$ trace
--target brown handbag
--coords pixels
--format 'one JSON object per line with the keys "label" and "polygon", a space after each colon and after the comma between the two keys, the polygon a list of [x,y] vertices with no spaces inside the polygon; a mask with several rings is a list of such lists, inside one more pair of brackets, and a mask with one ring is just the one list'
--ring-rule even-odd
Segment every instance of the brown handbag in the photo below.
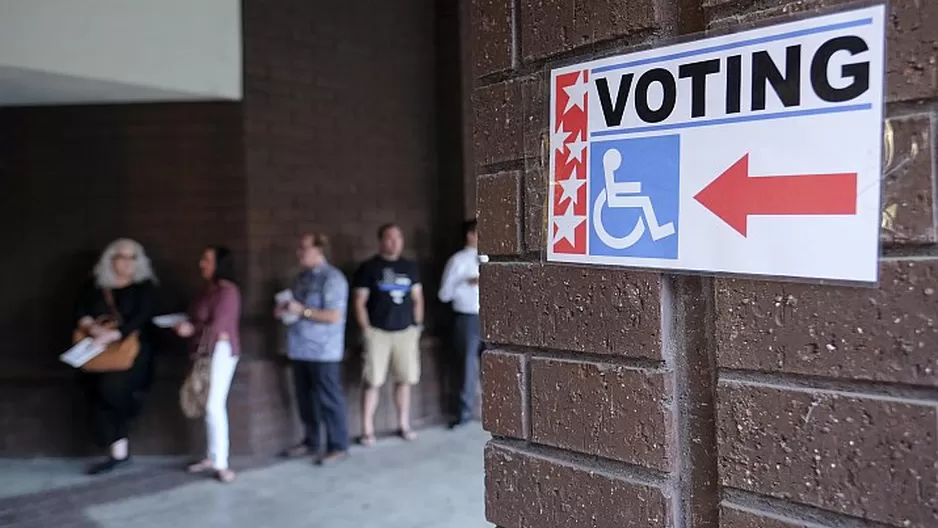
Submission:
{"label": "brown handbag", "polygon": [[204,329],[199,337],[200,340],[192,366],[179,392],[179,398],[180,406],[184,416],[191,419],[200,418],[205,414],[210,387],[212,351],[208,350],[208,345],[207,341],[213,333],[210,327]]}
{"label": "brown handbag", "polygon": [[[99,354],[81,366],[82,370],[90,373],[113,372],[127,371],[132,367],[140,350],[139,332],[135,331],[122,339],[109,345]],[[99,317],[96,323],[111,330],[119,328],[121,318],[114,302],[111,290],[105,289],[104,296],[111,312],[110,316]],[[86,331],[79,329],[73,333],[73,342],[76,343],[90,336]]]}

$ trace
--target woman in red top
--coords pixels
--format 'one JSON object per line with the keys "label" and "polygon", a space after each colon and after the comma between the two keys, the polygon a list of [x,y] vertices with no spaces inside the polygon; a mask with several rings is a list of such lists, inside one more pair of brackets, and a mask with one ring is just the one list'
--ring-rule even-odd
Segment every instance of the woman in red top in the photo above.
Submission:
{"label": "woman in red top", "polygon": [[190,311],[190,321],[177,325],[176,331],[179,336],[190,339],[192,358],[211,354],[210,385],[205,414],[207,447],[207,458],[189,466],[187,471],[194,473],[213,470],[220,481],[227,483],[235,480],[235,473],[228,468],[229,437],[227,407],[227,397],[240,352],[239,326],[240,312],[240,291],[233,279],[232,255],[229,249],[221,246],[206,248],[199,263],[201,274],[206,281],[205,289],[192,304]]}

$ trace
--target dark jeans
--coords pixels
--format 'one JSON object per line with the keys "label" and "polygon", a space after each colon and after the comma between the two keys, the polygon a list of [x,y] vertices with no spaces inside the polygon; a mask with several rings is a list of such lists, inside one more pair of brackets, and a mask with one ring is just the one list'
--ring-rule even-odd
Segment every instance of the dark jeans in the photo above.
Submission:
{"label": "dark jeans", "polygon": [[462,364],[457,370],[461,375],[456,378],[461,381],[461,388],[456,407],[458,421],[468,421],[472,419],[478,401],[479,361],[482,348],[479,315],[455,313],[454,335],[456,343],[456,349]]}
{"label": "dark jeans", "polygon": [[292,364],[297,402],[300,416],[305,428],[305,443],[313,452],[321,449],[320,425],[325,425],[327,441],[326,448],[329,452],[348,450],[349,442],[345,399],[341,379],[341,362],[318,362],[293,360]]}
{"label": "dark jeans", "polygon": [[91,412],[92,428],[96,443],[102,447],[107,447],[116,441],[128,437],[131,423],[141,410],[143,401],[150,385],[152,374],[152,355],[146,347],[142,347],[131,369],[122,372],[82,373],[82,379]]}

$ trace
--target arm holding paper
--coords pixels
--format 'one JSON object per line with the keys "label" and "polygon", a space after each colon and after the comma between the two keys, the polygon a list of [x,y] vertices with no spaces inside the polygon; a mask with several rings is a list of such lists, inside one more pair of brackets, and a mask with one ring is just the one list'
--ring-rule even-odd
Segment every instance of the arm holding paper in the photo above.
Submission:
{"label": "arm holding paper", "polygon": [[347,307],[348,283],[344,276],[339,273],[334,273],[327,276],[320,292],[310,292],[305,299],[298,299],[294,297],[294,292],[290,290],[285,290],[276,296],[275,316],[283,320],[285,324],[293,324],[302,319],[319,323],[332,324],[342,321]]}
{"label": "arm holding paper", "polygon": [[103,348],[141,330],[151,317],[155,299],[155,286],[149,281],[141,281],[123,289],[131,289],[132,293],[123,293],[124,297],[130,296],[134,302],[118,305],[114,303],[114,293],[109,289],[103,289],[90,282],[85,288],[76,306],[76,326],[72,342],[77,343],[85,338],[92,338],[91,346],[95,348]]}
{"label": "arm holding paper", "polygon": [[191,322],[187,321],[183,321],[178,323],[173,327],[175,331],[179,337],[186,338],[192,337],[194,334],[194,326]]}
{"label": "arm holding paper", "polygon": [[316,302],[312,294],[306,301],[306,305],[292,307],[293,309],[302,308],[301,314],[304,318],[315,322],[327,324],[335,324],[343,321],[347,310],[349,288],[348,281],[342,273],[333,269],[327,276],[323,284],[319,296],[318,306],[310,306]]}
{"label": "arm holding paper", "polygon": [[275,295],[275,305],[274,314],[275,318],[279,319],[283,324],[288,325],[294,324],[299,319],[298,315],[292,313],[288,310],[288,306],[295,300],[291,289],[286,289],[279,292]]}

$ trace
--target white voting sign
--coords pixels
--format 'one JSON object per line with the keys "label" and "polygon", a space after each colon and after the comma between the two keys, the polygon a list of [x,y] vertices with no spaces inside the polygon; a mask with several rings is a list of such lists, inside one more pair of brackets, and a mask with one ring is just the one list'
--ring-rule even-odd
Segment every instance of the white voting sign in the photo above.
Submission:
{"label": "white voting sign", "polygon": [[884,66],[884,6],[875,6],[554,69],[551,80],[551,140],[548,261],[797,278],[876,282],[879,245]]}

